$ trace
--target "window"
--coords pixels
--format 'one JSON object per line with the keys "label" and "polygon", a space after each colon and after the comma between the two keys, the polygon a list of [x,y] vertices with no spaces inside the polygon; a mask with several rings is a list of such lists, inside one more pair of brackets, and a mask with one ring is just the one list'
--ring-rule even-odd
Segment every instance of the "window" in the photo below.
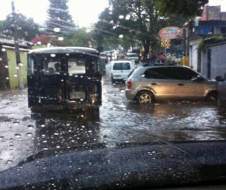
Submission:
{"label": "window", "polygon": [[149,69],[143,74],[145,74],[145,78],[152,79],[166,79],[168,78],[166,74],[166,72],[165,74],[161,68],[151,68],[153,69]]}
{"label": "window", "polygon": [[190,80],[196,77],[197,77],[197,73],[187,68],[173,67],[164,67],[162,68],[154,68],[150,69],[145,72],[145,76],[146,78],[159,79],[163,79],[180,80]]}
{"label": "window", "polygon": [[61,66],[61,62],[57,60],[48,60],[50,61],[45,61],[44,64],[44,74],[47,75],[53,75],[60,74],[60,73],[62,70]]}
{"label": "window", "polygon": [[172,73],[172,78],[176,79],[177,80],[191,80],[196,77],[197,77],[198,74],[191,70],[187,68],[181,68],[177,67],[179,68],[170,68],[170,69]]}
{"label": "window", "polygon": [[130,63],[114,63],[113,68],[113,70],[130,70],[131,68]]}
{"label": "window", "polygon": [[86,70],[85,61],[81,59],[69,59],[68,62],[68,72],[70,76],[78,74],[85,74],[86,72]]}

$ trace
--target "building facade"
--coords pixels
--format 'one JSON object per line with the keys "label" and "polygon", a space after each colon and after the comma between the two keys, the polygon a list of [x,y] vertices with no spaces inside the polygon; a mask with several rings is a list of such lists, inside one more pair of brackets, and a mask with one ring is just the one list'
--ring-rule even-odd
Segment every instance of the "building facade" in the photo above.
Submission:
{"label": "building facade", "polygon": [[30,46],[26,43],[21,43],[19,44],[20,58],[20,62],[17,66],[16,60],[15,47],[13,40],[1,39],[0,40],[0,90],[9,89],[16,89],[22,86],[26,88],[27,82],[27,56],[29,49],[30,51]]}

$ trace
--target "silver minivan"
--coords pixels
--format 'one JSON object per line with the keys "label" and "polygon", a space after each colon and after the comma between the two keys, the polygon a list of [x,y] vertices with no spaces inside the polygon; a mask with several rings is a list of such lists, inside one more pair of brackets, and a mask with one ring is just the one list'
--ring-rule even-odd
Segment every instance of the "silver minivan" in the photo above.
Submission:
{"label": "silver minivan", "polygon": [[128,100],[134,100],[141,104],[148,104],[152,103],[157,100],[166,99],[166,100],[175,99],[191,100],[192,99],[202,99],[217,100],[217,81],[210,81],[206,79],[196,72],[191,69],[187,67],[174,65],[172,66],[159,66],[153,65],[151,66],[140,66],[128,77],[127,83],[126,96]]}

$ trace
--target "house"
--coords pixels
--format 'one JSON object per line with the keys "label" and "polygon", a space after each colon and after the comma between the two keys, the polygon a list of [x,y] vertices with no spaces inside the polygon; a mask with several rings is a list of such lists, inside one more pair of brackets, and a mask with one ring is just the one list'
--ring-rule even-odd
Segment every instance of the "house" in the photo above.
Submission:
{"label": "house", "polygon": [[205,40],[197,39],[190,42],[190,48],[189,53],[190,51],[189,57],[190,57],[189,61],[190,67],[200,73],[204,76],[209,79],[214,79],[218,76],[220,76],[224,78],[226,77],[226,40],[224,39],[218,39],[210,38]]}
{"label": "house", "polygon": [[15,48],[15,44],[13,40],[11,39],[4,38],[0,38],[0,90],[5,89],[17,89],[21,85],[25,87],[27,84],[27,58],[28,50],[29,52],[31,45],[27,42],[20,42],[19,44],[20,58],[21,61],[19,65],[17,65],[16,60]]}
{"label": "house", "polygon": [[[226,69],[226,62],[223,60],[226,60],[226,42],[225,38],[226,34],[226,13],[221,11],[221,6],[206,6],[201,17],[198,22],[196,21],[192,27],[192,31],[189,36],[189,66],[209,79],[213,79],[217,76],[224,76],[226,72],[225,67]],[[205,47],[201,48],[204,43]]]}

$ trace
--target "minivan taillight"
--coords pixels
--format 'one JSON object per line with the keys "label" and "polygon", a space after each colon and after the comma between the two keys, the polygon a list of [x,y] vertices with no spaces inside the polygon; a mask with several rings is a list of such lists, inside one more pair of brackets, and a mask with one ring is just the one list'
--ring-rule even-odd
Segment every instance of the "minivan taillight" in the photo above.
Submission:
{"label": "minivan taillight", "polygon": [[128,89],[132,89],[132,82],[133,81],[129,80],[127,82],[127,87]]}

